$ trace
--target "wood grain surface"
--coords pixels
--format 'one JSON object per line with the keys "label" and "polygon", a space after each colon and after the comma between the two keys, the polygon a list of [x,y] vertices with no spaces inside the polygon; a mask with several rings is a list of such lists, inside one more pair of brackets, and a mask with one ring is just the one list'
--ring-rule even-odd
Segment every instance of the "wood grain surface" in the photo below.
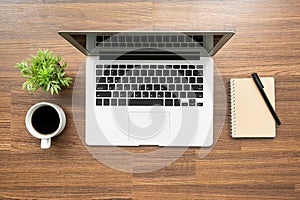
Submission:
{"label": "wood grain surface", "polygon": [[[0,156],[0,199],[251,199],[300,199],[300,148],[299,144],[300,128],[300,0],[251,0],[239,1],[235,0],[223,1],[214,0],[192,1],[104,1],[100,4],[97,0],[78,1],[64,0],[50,1],[0,0]],[[229,114],[226,114],[226,119],[218,140],[211,152],[203,158],[199,158],[200,149],[190,148],[173,163],[157,171],[146,173],[129,173],[116,170],[103,164],[93,157],[82,143],[77,133],[72,112],[72,87],[64,90],[60,95],[51,96],[40,91],[30,93],[20,88],[24,81],[18,69],[14,68],[15,63],[27,58],[41,47],[62,55],[64,61],[68,62],[67,74],[74,78],[85,59],[83,55],[57,34],[58,30],[158,30],[236,30],[235,36],[213,57],[228,92],[228,82],[230,78],[247,77],[254,71],[261,76],[271,76],[275,78],[276,92],[276,109],[283,125],[277,128],[277,137],[273,139],[232,139],[229,134]],[[65,110],[67,117],[67,124],[64,132],[53,140],[51,149],[41,151],[39,141],[31,136],[26,129],[24,121],[26,111],[34,104],[41,101],[47,101],[59,104]],[[156,147],[124,148],[129,151],[142,152],[156,150]]]}

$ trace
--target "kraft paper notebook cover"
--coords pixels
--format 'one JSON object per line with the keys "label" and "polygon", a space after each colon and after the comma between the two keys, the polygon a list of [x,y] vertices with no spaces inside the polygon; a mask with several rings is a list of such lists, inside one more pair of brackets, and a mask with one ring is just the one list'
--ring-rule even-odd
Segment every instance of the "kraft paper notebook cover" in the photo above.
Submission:
{"label": "kraft paper notebook cover", "polygon": [[[252,78],[243,78],[239,79],[230,79],[231,111],[231,134],[233,138],[254,137],[276,137],[276,124],[273,117]],[[272,105],[275,110],[275,99],[274,82],[274,78],[270,77],[266,78],[260,78],[264,86],[264,90]]]}

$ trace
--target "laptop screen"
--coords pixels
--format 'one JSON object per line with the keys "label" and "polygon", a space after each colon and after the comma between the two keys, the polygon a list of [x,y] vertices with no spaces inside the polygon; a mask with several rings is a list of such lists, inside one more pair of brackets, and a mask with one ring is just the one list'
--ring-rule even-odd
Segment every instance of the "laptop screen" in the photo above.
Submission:
{"label": "laptop screen", "polygon": [[120,55],[130,52],[132,52],[126,55],[158,55],[160,54],[169,58],[176,58],[169,55],[184,55],[188,54],[192,55],[213,56],[231,37],[235,33],[230,31],[226,32],[165,32],[161,31],[155,32],[98,32],[89,31],[85,32],[77,31],[61,31],[58,33],[62,36],[77,48],[86,55],[109,55],[113,54]]}

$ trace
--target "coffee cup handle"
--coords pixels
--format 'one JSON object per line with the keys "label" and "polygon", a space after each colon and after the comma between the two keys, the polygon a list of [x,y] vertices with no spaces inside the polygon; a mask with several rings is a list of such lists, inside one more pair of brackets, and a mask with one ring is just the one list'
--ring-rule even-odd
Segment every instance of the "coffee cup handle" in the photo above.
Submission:
{"label": "coffee cup handle", "polygon": [[41,139],[41,147],[42,149],[46,149],[50,148],[51,144],[51,138],[44,138],[46,139]]}

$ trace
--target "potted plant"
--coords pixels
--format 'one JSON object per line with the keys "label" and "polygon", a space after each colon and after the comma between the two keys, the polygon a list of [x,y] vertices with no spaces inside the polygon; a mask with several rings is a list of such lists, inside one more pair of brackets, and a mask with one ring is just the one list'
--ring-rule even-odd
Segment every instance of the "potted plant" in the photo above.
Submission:
{"label": "potted plant", "polygon": [[60,55],[55,56],[51,51],[47,50],[38,50],[36,57],[32,55],[30,59],[30,63],[24,60],[16,64],[16,67],[19,68],[23,76],[24,77],[28,78],[23,84],[22,89],[27,88],[28,91],[36,91],[39,87],[45,92],[49,92],[53,95],[54,93],[58,94],[61,89],[65,86],[69,87],[72,82],[72,78],[66,76],[66,75],[64,70],[68,63],[60,64],[61,59]]}

